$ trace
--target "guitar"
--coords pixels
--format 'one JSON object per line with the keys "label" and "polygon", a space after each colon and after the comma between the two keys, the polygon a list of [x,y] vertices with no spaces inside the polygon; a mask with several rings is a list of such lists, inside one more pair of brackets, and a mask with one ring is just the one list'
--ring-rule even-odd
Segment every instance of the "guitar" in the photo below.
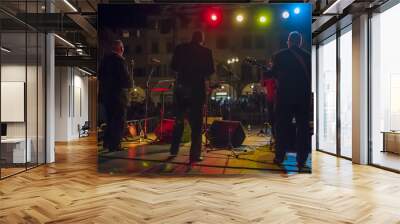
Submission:
{"label": "guitar", "polygon": [[250,65],[256,66],[257,67],[262,70],[266,72],[270,70],[270,68],[266,65],[259,62],[257,62],[257,60],[253,57],[246,57],[244,60],[244,62]]}

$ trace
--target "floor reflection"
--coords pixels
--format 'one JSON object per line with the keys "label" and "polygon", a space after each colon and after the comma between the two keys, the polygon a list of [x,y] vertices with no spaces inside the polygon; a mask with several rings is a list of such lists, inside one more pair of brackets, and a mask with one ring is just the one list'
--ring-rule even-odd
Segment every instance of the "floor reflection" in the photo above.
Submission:
{"label": "floor reflection", "polygon": [[[256,136],[248,136],[242,147],[232,150],[226,149],[215,149],[203,150],[203,161],[189,165],[189,144],[182,145],[179,153],[177,157],[169,159],[169,145],[157,143],[153,144],[141,144],[129,142],[124,142],[124,146],[127,150],[115,152],[104,152],[100,153],[99,162],[99,172],[122,173],[157,174],[185,175],[190,174],[258,174],[268,172],[281,172],[289,174],[294,174],[299,172],[296,165],[296,153],[288,153],[282,167],[273,163],[274,154],[273,149],[266,143],[270,142],[264,137]],[[310,173],[311,161],[310,157],[307,162],[307,168],[300,172]]]}

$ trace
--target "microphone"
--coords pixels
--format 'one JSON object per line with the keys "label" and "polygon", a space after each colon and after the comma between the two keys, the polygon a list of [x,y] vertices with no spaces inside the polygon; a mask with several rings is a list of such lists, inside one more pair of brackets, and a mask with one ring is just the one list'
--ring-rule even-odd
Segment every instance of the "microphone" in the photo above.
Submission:
{"label": "microphone", "polygon": [[151,58],[151,62],[156,63],[161,63],[161,61],[160,60],[155,58]]}

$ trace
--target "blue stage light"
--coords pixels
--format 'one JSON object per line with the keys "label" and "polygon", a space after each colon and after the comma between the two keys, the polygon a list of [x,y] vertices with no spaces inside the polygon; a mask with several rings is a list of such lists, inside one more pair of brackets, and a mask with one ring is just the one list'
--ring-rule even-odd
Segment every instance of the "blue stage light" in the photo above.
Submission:
{"label": "blue stage light", "polygon": [[294,10],[295,15],[296,14],[299,14],[300,12],[300,8],[298,7],[297,6]]}
{"label": "blue stage light", "polygon": [[288,19],[290,15],[288,11],[284,11],[282,14],[282,18],[287,19]]}

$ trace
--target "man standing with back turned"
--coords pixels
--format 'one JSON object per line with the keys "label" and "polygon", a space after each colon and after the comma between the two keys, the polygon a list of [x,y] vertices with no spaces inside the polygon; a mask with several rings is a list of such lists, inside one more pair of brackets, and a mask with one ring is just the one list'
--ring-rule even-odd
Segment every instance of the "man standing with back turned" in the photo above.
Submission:
{"label": "man standing with back turned", "polygon": [[116,39],[112,44],[112,53],[104,57],[101,63],[99,71],[99,85],[100,83],[99,97],[104,106],[107,126],[104,135],[104,140],[103,147],[108,148],[110,152],[113,151],[121,150],[120,142],[123,136],[123,133],[125,126],[126,113],[128,104],[128,93],[130,88],[132,88],[132,80],[128,72],[123,55],[124,51],[124,47],[122,41]]}
{"label": "man standing with back turned", "polygon": [[288,48],[281,50],[273,56],[272,66],[270,70],[264,74],[268,77],[275,77],[277,81],[278,85],[276,97],[277,97],[275,113],[276,125],[276,153],[274,163],[279,164],[283,162],[286,152],[287,143],[292,141],[290,134],[291,123],[294,116],[296,123],[296,137],[295,135],[297,154],[297,165],[301,170],[306,162],[308,155],[311,151],[311,140],[309,124],[311,99],[311,57],[309,53],[301,49],[302,41],[302,37],[299,32],[295,31],[289,34],[287,43]]}
{"label": "man standing with back turned", "polygon": [[211,50],[203,46],[204,38],[204,33],[197,31],[193,33],[191,42],[178,45],[175,49],[171,63],[171,67],[177,74],[174,96],[175,111],[176,119],[173,134],[173,138],[170,150],[171,158],[177,155],[183,132],[184,126],[184,117],[187,111],[188,113],[188,118],[191,129],[190,163],[201,161],[201,132],[203,120],[202,113],[209,85],[209,76],[215,72],[212,54]]}

